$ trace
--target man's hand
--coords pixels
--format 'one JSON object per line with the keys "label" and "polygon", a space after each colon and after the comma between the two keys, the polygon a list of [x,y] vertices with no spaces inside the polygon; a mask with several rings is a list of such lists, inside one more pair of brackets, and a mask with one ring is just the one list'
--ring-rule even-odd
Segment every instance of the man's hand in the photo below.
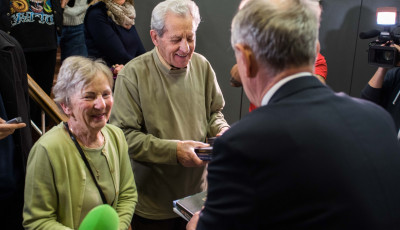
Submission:
{"label": "man's hand", "polygon": [[0,118],[0,140],[14,133],[15,130],[21,128],[25,127],[26,125],[25,123],[11,124],[6,124],[6,121]]}
{"label": "man's hand", "polygon": [[186,230],[195,230],[197,226],[198,221],[199,219],[200,211],[199,211],[195,213],[192,217],[188,223],[186,227]]}
{"label": "man's hand", "polygon": [[221,129],[220,132],[215,136],[218,137],[220,136],[229,129],[229,127],[225,127]]}
{"label": "man's hand", "polygon": [[201,142],[191,141],[179,141],[177,145],[177,161],[185,167],[197,167],[204,166],[208,163],[207,161],[203,161],[200,159],[198,157],[194,151],[194,148],[199,147],[207,147],[210,145]]}

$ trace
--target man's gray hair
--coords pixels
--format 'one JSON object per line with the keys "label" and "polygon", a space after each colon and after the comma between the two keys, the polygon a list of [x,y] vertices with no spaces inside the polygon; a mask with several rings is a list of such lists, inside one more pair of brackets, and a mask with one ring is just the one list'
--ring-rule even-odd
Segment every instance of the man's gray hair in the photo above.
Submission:
{"label": "man's gray hair", "polygon": [[277,73],[287,68],[313,64],[316,57],[316,43],[318,39],[318,21],[313,11],[298,0],[251,0],[243,6],[234,17],[231,28],[231,43],[233,47],[239,43],[249,47],[254,53],[258,62],[269,68],[273,72]]}
{"label": "man's gray hair", "polygon": [[162,37],[164,33],[165,23],[165,18],[167,13],[171,13],[182,16],[187,16],[189,15],[193,17],[193,25],[194,31],[196,31],[201,19],[200,18],[199,9],[195,2],[191,0],[166,0],[161,2],[153,9],[151,19],[151,29],[156,31],[159,36]]}
{"label": "man's gray hair", "polygon": [[72,56],[65,59],[61,65],[55,86],[53,87],[54,101],[60,106],[61,103],[68,105],[70,104],[70,97],[77,92],[82,90],[96,77],[98,73],[102,73],[106,76],[111,88],[113,87],[113,80],[112,73],[109,67],[105,65],[102,60],[93,60],[85,57],[77,56]]}

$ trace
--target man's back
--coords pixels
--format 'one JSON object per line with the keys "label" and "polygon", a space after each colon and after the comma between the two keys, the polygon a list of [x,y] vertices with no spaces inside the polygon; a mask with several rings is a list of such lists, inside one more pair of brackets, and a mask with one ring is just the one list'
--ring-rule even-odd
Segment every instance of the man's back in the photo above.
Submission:
{"label": "man's back", "polygon": [[[379,107],[368,102],[351,98],[343,94],[335,94],[312,77],[304,77],[290,81],[275,93],[268,105],[250,113],[215,142],[214,149],[216,156],[210,164],[208,170],[209,193],[205,208],[198,224],[198,229],[210,229],[217,224],[224,229],[278,229],[399,229],[400,225],[400,161],[400,149],[391,117]],[[221,214],[216,210],[224,210]]]}

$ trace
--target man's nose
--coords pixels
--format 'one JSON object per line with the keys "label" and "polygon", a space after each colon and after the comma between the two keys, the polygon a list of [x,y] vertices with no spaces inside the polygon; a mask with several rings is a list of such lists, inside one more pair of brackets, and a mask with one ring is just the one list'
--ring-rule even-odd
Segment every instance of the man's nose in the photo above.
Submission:
{"label": "man's nose", "polygon": [[180,44],[180,50],[185,53],[188,53],[190,49],[189,44],[186,39],[183,39]]}

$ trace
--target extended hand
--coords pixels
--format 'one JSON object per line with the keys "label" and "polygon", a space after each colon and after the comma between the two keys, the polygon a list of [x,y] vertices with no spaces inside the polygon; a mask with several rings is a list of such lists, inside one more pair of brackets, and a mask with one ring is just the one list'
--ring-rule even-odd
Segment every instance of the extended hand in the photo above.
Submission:
{"label": "extended hand", "polygon": [[201,142],[191,141],[179,141],[177,145],[177,159],[179,163],[186,167],[198,167],[206,165],[208,163],[205,161],[203,161],[197,157],[196,153],[194,152],[194,148],[199,147],[207,147],[210,145]]}
{"label": "extended hand", "polygon": [[0,118],[0,140],[14,133],[15,129],[17,129],[25,127],[26,125],[25,123],[11,124],[6,124],[6,121]]}
{"label": "extended hand", "polygon": [[222,128],[218,134],[216,136],[218,137],[222,135],[223,133],[229,129],[229,127],[225,127],[223,128]]}
{"label": "extended hand", "polygon": [[186,226],[186,230],[195,230],[197,226],[198,221],[199,219],[200,211],[199,211],[195,213],[190,220]]}

